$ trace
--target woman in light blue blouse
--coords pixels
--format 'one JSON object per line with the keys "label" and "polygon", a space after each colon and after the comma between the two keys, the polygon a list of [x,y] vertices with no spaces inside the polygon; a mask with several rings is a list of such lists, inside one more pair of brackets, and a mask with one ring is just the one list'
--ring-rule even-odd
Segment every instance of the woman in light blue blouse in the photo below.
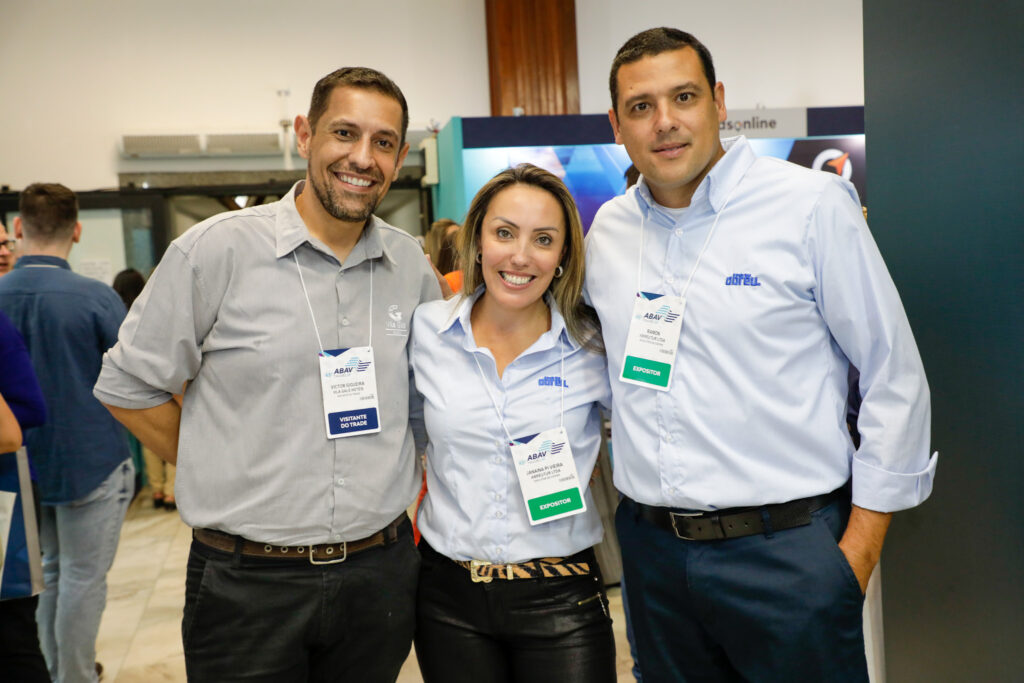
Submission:
{"label": "woman in light blue blouse", "polygon": [[592,546],[602,539],[602,526],[588,488],[600,444],[599,405],[608,403],[610,394],[596,316],[581,300],[584,263],[583,234],[576,206],[561,180],[546,171],[525,163],[498,174],[477,193],[457,240],[465,282],[460,297],[420,305],[414,316],[409,352],[429,441],[426,455],[428,492],[419,514],[423,563],[420,576],[416,642],[417,657],[426,682],[549,681],[591,683],[615,680],[614,640],[603,587]]}

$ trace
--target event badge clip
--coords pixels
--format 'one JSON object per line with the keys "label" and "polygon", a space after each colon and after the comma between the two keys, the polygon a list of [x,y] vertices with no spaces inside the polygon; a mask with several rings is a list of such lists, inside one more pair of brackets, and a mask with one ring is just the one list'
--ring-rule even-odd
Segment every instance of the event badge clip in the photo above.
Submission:
{"label": "event badge clip", "polygon": [[720,219],[740,183],[738,181],[727,194],[721,207],[717,212],[684,286],[678,296],[646,292],[642,290],[646,214],[642,213],[639,246],[637,257],[637,294],[626,340],[623,366],[619,377],[621,381],[662,391],[669,390],[675,364],[686,303],[686,296],[714,234]]}
{"label": "event badge clip", "polygon": [[370,261],[369,315],[369,340],[366,346],[329,350],[324,349],[316,320],[297,256],[293,250],[292,255],[298,272],[320,350],[318,357],[327,437],[331,439],[381,432],[372,337],[373,321],[373,260]]}
{"label": "event badge clip", "polygon": [[662,295],[639,291],[636,298],[625,347],[625,357],[620,377],[621,381],[664,391],[669,389],[687,300],[681,296]]}
{"label": "event badge clip", "polygon": [[319,354],[324,411],[328,439],[380,432],[374,357],[372,347],[365,346],[346,349],[326,350]]}
{"label": "event badge clip", "polygon": [[490,399],[507,438],[530,525],[538,525],[585,512],[586,508],[573,455],[564,426],[565,368],[565,348],[561,346],[560,373],[561,380],[559,401],[560,425],[537,434],[516,439],[511,436],[497,403],[488,386],[487,379],[475,353],[474,357],[484,388]]}
{"label": "event badge clip", "polygon": [[557,427],[532,436],[515,439],[509,444],[530,524],[537,525],[585,512],[586,507],[570,445],[564,428]]}

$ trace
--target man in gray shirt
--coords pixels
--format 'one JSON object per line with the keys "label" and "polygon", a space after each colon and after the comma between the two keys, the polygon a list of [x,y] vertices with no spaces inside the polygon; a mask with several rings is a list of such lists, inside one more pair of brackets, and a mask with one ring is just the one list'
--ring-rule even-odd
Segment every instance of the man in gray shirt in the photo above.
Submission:
{"label": "man in gray shirt", "polygon": [[[197,225],[173,242],[120,330],[118,343],[106,356],[94,394],[151,450],[177,466],[176,496],[183,520],[195,529],[187,574],[183,637],[189,680],[327,680],[394,681],[410,649],[418,558],[405,512],[418,491],[414,441],[408,422],[407,324],[417,304],[440,297],[439,285],[415,239],[372,215],[406,157],[407,106],[401,91],[385,75],[367,68],[344,68],[322,78],[315,87],[308,116],[297,116],[295,126],[300,153],[308,160],[307,175],[280,202],[216,216]],[[171,397],[187,384],[181,408]]]}

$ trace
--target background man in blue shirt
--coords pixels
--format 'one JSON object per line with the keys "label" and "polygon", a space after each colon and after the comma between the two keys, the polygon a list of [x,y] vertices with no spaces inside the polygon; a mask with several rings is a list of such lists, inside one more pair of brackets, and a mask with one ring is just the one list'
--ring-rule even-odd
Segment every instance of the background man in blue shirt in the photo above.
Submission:
{"label": "background man in blue shirt", "polygon": [[[634,36],[621,47],[611,67],[611,127],[643,177],[636,187],[600,208],[587,239],[587,293],[601,319],[613,390],[614,483],[626,496],[616,515],[643,680],[867,681],[861,616],[863,592],[880,555],[891,512],[919,504],[930,494],[936,458],[929,458],[930,399],[921,361],[897,293],[865,223],[854,187],[839,177],[756,156],[744,138],[719,140],[719,124],[726,116],[723,84],[715,80],[710,52],[691,34],[659,27]],[[853,447],[845,422],[850,364],[860,371],[859,447]]]}
{"label": "background man in blue shirt", "polygon": [[12,235],[8,233],[4,225],[0,222],[0,277],[11,271],[17,259],[14,252],[16,245]]}
{"label": "background man in blue shirt", "polygon": [[41,503],[41,541],[46,588],[40,599],[38,616],[41,644],[52,679],[60,681],[96,681],[95,641],[106,599],[106,575],[114,559],[121,527],[133,490],[134,474],[123,430],[91,393],[100,371],[102,355],[114,342],[126,310],[116,293],[104,283],[72,273],[66,257],[81,235],[76,195],[60,184],[32,184],[22,192],[13,231],[22,242],[22,255],[14,269],[0,280],[0,310],[8,316],[24,338],[50,413],[47,424],[27,431],[24,439],[37,474]]}

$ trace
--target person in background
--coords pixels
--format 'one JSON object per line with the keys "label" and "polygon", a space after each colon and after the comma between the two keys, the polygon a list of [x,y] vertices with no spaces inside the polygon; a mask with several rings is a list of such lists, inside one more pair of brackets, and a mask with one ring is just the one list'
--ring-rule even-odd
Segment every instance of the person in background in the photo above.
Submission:
{"label": "person in background", "polygon": [[[428,439],[426,455],[428,490],[420,516],[422,566],[418,594],[416,654],[425,681],[432,683],[551,680],[590,683],[615,680],[614,642],[603,584],[593,548],[602,538],[602,525],[588,486],[600,447],[600,405],[607,402],[609,390],[595,316],[579,299],[583,280],[582,226],[572,197],[557,176],[524,163],[497,175],[476,194],[458,238],[461,261],[468,265],[461,297],[420,305],[414,317],[410,357]],[[541,470],[559,475],[544,479]]]}
{"label": "person in background", "polygon": [[[756,155],[744,137],[720,140],[719,125],[727,116],[723,84],[716,81],[710,51],[692,35],[676,29],[656,27],[630,38],[615,55],[610,72],[611,129],[643,176],[636,186],[599,209],[587,238],[586,292],[601,319],[613,394],[614,483],[625,496],[615,515],[643,680],[867,681],[861,606],[867,581],[879,560],[891,513],[920,504],[931,492],[937,457],[929,455],[930,397],[921,360],[897,292],[865,222],[854,187],[842,178]],[[860,369],[860,447],[855,449],[845,423],[850,364]]]}
{"label": "person in background", "polygon": [[[308,162],[306,175],[280,201],[215,216],[190,229],[171,244],[121,329],[118,345],[107,354],[94,393],[157,455],[178,465],[176,490],[179,513],[194,530],[188,563],[182,631],[187,677],[200,681],[394,681],[412,644],[418,557],[406,511],[420,488],[414,437],[409,425],[408,325],[416,305],[441,296],[437,280],[416,239],[372,214],[398,175],[407,154],[408,105],[399,87],[380,71],[362,67],[346,67],[330,73],[315,84],[308,113],[294,120],[298,149]],[[171,398],[188,381],[181,405]]]}
{"label": "person in background", "polygon": [[459,267],[457,249],[455,242],[456,236],[459,226],[455,221],[447,218],[441,218],[434,222],[428,232],[426,240],[426,248],[431,261],[440,273],[444,276],[453,292],[459,292],[462,288],[462,271]]}
{"label": "person in background", "polygon": [[[176,502],[174,496],[175,466],[159,457],[150,449],[142,445],[134,435],[129,434],[129,443],[137,469],[137,479],[144,473],[152,492],[153,508],[172,510],[176,510]],[[145,286],[145,278],[139,271],[130,268],[120,272],[115,276],[112,286],[121,298],[128,311]],[[142,487],[137,485],[136,490]]]}
{"label": "person in background", "polygon": [[38,478],[41,503],[40,539],[46,588],[39,600],[38,619],[41,645],[52,679],[72,683],[96,681],[95,642],[106,599],[106,576],[114,560],[122,523],[134,490],[134,472],[124,431],[92,395],[92,387],[99,374],[103,354],[116,340],[117,331],[125,315],[125,306],[113,290],[102,282],[73,273],[66,258],[82,233],[76,194],[61,184],[32,184],[21,193],[13,230],[21,243],[21,255],[13,270],[0,279],[0,308],[23,336],[48,407],[48,422],[27,432],[25,442]]}
{"label": "person in background", "polygon": [[0,222],[0,276],[6,275],[12,269],[18,257],[15,252],[17,243],[7,231],[4,225]]}
{"label": "person in background", "polygon": [[[44,424],[46,419],[46,405],[23,340],[17,330],[4,314],[0,312],[0,476],[20,483],[14,451],[22,446],[24,431]],[[8,548],[0,548],[0,553],[7,552],[1,564],[6,580],[2,581],[0,593],[0,671],[11,680],[27,683],[49,683],[50,678],[40,646],[36,616],[39,595],[31,595],[11,588],[11,578],[15,569],[23,570],[29,559],[24,556],[24,548],[12,549],[9,535]],[[38,519],[38,488],[33,484],[33,505]],[[26,529],[26,535],[33,533],[34,529]]]}

